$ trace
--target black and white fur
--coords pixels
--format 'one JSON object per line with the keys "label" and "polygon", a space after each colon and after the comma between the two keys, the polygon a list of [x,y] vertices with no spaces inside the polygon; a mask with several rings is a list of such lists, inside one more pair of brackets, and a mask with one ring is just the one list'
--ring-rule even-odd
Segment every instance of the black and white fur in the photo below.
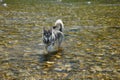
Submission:
{"label": "black and white fur", "polygon": [[47,30],[46,30],[44,26],[43,31],[43,42],[45,45],[46,50],[48,51],[48,47],[52,47],[57,43],[58,44],[58,48],[61,47],[61,44],[64,38],[63,29],[64,31],[64,25],[61,19],[58,19],[55,23],[55,27],[54,25],[51,29]]}

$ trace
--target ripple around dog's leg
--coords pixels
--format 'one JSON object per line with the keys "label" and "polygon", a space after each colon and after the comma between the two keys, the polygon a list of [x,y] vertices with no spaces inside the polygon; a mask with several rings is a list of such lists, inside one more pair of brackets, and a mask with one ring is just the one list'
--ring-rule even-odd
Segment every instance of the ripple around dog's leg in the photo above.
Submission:
{"label": "ripple around dog's leg", "polygon": [[58,48],[58,52],[62,52],[61,53],[63,52],[63,48]]}
{"label": "ripple around dog's leg", "polygon": [[55,56],[60,56],[61,57],[63,53],[63,49],[62,48],[58,48],[60,49],[50,52],[46,52],[48,53],[46,54],[47,53],[40,55],[40,61],[39,59],[40,62],[53,61],[58,58]]}

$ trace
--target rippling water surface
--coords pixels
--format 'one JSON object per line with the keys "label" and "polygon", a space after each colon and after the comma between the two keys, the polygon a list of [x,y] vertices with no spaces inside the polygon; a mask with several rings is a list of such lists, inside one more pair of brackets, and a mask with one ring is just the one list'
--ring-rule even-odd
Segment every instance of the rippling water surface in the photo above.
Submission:
{"label": "rippling water surface", "polygon": [[[112,4],[97,4],[93,3],[89,4],[80,2],[76,3],[72,2],[71,3],[56,1],[44,2],[38,1],[38,2],[30,0],[32,2],[24,2],[20,2],[16,1],[7,1],[7,7],[1,5],[0,8],[0,79],[3,80],[52,80],[56,79],[65,80],[95,80],[120,80],[120,20],[120,5],[118,4],[110,5]],[[52,26],[57,19],[62,19],[65,25],[64,35],[65,33],[65,39],[62,45],[62,49],[46,54],[44,50],[44,47],[42,43],[42,27],[48,27]]]}

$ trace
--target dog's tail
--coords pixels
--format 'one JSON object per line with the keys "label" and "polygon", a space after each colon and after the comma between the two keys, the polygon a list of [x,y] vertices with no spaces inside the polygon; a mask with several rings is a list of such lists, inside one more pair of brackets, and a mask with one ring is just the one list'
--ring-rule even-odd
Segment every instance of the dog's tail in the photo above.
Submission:
{"label": "dog's tail", "polygon": [[61,19],[58,19],[55,23],[55,25],[59,31],[63,32],[64,28],[64,25]]}

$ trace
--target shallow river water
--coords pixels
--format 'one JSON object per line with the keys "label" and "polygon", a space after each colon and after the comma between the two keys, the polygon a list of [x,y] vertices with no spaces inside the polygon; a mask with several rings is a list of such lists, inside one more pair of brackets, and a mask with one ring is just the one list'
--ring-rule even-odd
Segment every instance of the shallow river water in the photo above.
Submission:
{"label": "shallow river water", "polygon": [[[32,3],[9,2],[8,0],[8,4],[6,7],[1,4],[0,9],[0,80],[119,80],[120,78],[120,20],[120,5],[91,4],[72,3],[58,2],[45,2]],[[54,25],[54,22],[58,19],[62,19],[64,23],[65,27],[64,33],[65,37],[64,41],[62,45],[62,49],[49,53],[45,54],[44,47],[42,41],[42,27],[49,27]]]}

